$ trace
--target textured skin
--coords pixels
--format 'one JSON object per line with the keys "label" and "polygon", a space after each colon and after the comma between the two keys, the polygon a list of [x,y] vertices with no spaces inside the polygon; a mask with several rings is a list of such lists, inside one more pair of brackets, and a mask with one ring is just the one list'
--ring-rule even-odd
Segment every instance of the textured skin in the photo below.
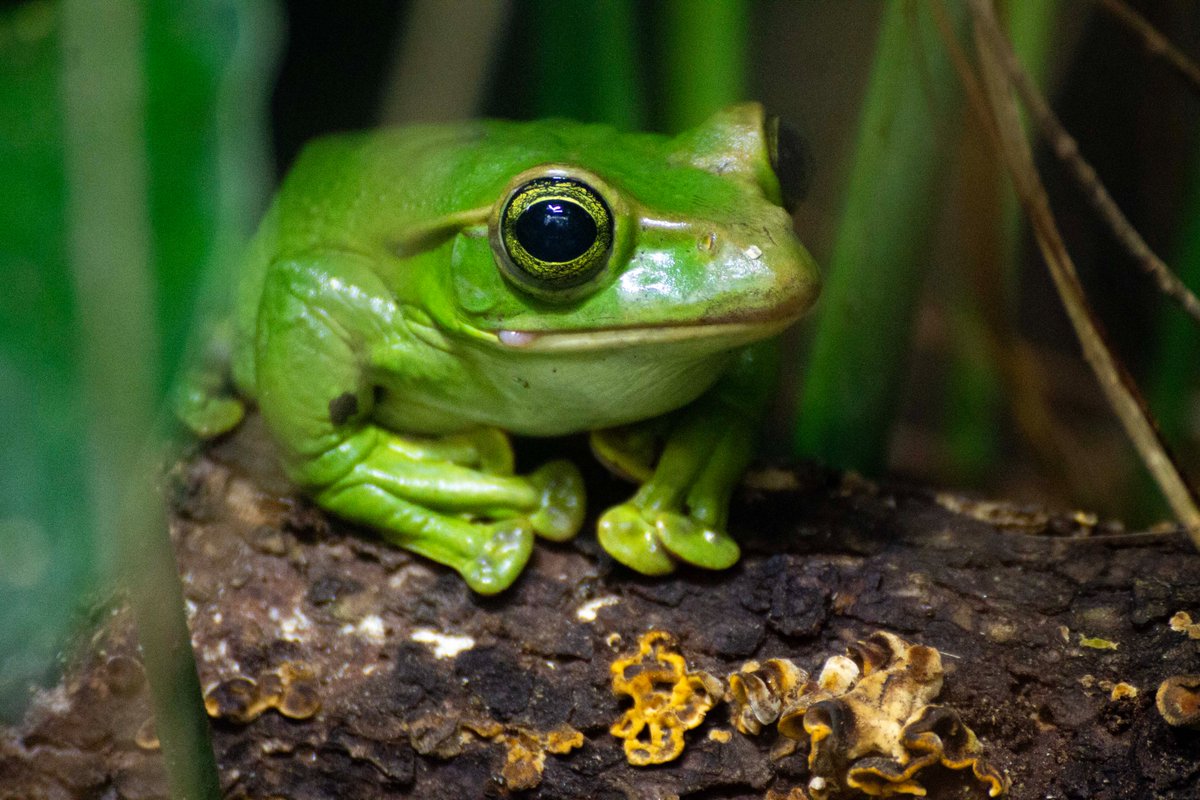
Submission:
{"label": "textured skin", "polygon": [[[499,592],[518,577],[536,534],[559,540],[573,536],[583,519],[583,486],[574,465],[556,461],[527,476],[514,476],[505,431],[536,436],[605,430],[654,418],[665,439],[661,459],[642,465],[649,478],[630,501],[607,512],[598,525],[602,544],[619,560],[646,574],[664,574],[679,560],[718,569],[737,561],[737,545],[723,533],[728,494],[746,464],[769,387],[755,362],[771,356],[762,342],[796,319],[814,300],[819,280],[811,260],[793,234],[765,148],[760,107],[751,103],[730,109],[675,139],[554,120],[528,123],[487,122],[407,128],[323,139],[308,147],[287,179],[244,264],[233,337],[233,374],[240,394],[255,400],[282,450],[285,470],[317,503],[336,514],[373,527],[389,540],[457,569],[477,592]],[[536,296],[514,285],[498,268],[497,211],[516,185],[551,168],[585,181],[602,194],[615,220],[612,254],[598,278],[559,297]],[[603,438],[610,454],[620,449],[620,433]]]}

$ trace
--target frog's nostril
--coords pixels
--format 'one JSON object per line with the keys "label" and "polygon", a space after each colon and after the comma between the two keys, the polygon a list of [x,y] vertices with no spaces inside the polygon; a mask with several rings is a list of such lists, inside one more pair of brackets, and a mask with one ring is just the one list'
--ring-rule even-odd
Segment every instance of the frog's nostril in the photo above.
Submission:
{"label": "frog's nostril", "polygon": [[783,206],[789,213],[793,212],[807,194],[813,168],[811,153],[805,141],[795,129],[782,122],[778,116],[769,116],[764,125],[770,163],[780,184]]}

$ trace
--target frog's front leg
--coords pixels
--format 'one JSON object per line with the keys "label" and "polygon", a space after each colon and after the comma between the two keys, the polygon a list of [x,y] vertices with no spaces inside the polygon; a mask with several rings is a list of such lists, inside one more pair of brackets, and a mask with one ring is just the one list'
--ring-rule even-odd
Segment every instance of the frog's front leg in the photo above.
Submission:
{"label": "frog's front leg", "polygon": [[401,351],[407,332],[399,309],[365,257],[345,253],[322,252],[272,266],[262,296],[256,346],[258,400],[265,420],[282,447],[286,472],[324,508],[347,519],[377,528],[387,540],[456,569],[473,589],[481,593],[495,593],[513,583],[530,556],[534,533],[561,541],[577,532],[583,513],[582,478],[569,462],[551,462],[527,477],[512,475],[511,451],[502,432],[484,430],[439,438],[407,437],[372,422],[377,382],[397,364],[381,364],[379,354]]}
{"label": "frog's front leg", "polygon": [[[598,536],[603,547],[619,562],[645,574],[656,575],[670,573],[678,560],[709,569],[723,569],[735,564],[741,554],[738,545],[725,531],[730,495],[752,457],[773,382],[778,355],[775,341],[754,345],[741,352],[732,368],[711,390],[690,406],[678,411],[666,427],[665,442],[656,464],[646,461],[645,437],[637,430],[600,431],[593,434],[593,447],[604,461],[617,465],[621,471],[635,477],[644,476],[643,484],[629,501],[605,511],[598,523]],[[663,427],[663,420],[651,420],[649,425]]]}

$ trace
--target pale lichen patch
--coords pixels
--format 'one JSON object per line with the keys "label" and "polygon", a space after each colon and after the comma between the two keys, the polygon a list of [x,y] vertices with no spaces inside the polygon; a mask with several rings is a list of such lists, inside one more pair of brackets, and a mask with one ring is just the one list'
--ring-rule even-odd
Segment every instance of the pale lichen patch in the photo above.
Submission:
{"label": "pale lichen patch", "polygon": [[357,625],[356,630],[364,637],[376,643],[382,643],[386,637],[386,627],[381,617],[375,614],[371,614],[364,617]]}
{"label": "pale lichen patch", "polygon": [[300,643],[304,642],[313,629],[313,623],[300,609],[293,609],[291,614],[278,620],[281,638],[287,641]]}
{"label": "pale lichen patch", "polygon": [[800,483],[794,471],[776,468],[764,468],[751,471],[744,476],[743,484],[749,488],[761,491],[794,491],[800,489]]}
{"label": "pale lichen patch", "polygon": [[582,622],[594,622],[597,618],[597,613],[601,608],[618,604],[622,600],[618,597],[613,595],[608,595],[590,600],[579,606],[575,613],[576,618]]}
{"label": "pale lichen patch", "polygon": [[430,645],[435,658],[442,659],[453,658],[465,651],[474,647],[476,643],[471,636],[446,634],[426,628],[418,628],[413,631],[410,637],[412,641],[424,644]]}

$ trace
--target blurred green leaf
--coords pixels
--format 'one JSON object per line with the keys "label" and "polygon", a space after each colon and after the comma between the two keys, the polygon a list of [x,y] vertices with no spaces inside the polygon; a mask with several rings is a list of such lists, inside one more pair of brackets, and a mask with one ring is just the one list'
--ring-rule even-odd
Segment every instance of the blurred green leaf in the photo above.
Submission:
{"label": "blurred green leaf", "polygon": [[62,123],[59,99],[60,60],[56,4],[43,0],[4,9],[0,14],[0,169],[11,201],[0,204],[0,420],[0,567],[0,707],[0,719],[11,718],[22,710],[30,683],[46,679],[76,606],[96,577],[97,549],[91,537],[86,478],[82,453],[83,408],[74,383],[75,309],[70,275],[66,268]]}
{"label": "blurred green leaf", "polygon": [[644,87],[640,65],[634,3],[630,0],[600,0],[584,3],[564,3],[557,0],[530,0],[527,6],[531,18],[536,21],[536,34],[528,44],[533,50],[533,74],[529,75],[535,91],[535,114],[540,117],[562,116],[586,121],[607,123],[625,130],[639,129],[645,124]]}
{"label": "blurred green leaf", "polygon": [[[1193,320],[1173,303],[1166,302],[1161,305],[1156,335],[1157,353],[1150,374],[1148,396],[1159,425],[1166,439],[1194,458],[1200,451],[1200,417],[1200,368],[1200,334]],[[1200,153],[1197,153],[1191,171],[1189,191],[1171,260],[1183,282],[1194,290],[1200,287]],[[1150,480],[1143,477],[1138,494],[1141,514],[1148,517],[1162,516],[1167,510],[1160,493]]]}
{"label": "blurred green leaf", "polygon": [[[951,312],[953,358],[946,392],[944,429],[952,480],[978,486],[995,467],[999,454],[1002,427],[998,422],[1004,406],[1003,387],[994,339],[1001,326],[1007,331],[1015,326],[1015,289],[1021,264],[1019,246],[1023,220],[1022,212],[1006,175],[984,141],[988,153],[982,182],[977,172],[964,173],[962,190],[976,194],[973,202],[963,204],[969,209],[994,215],[987,219],[968,221],[967,236],[978,235],[981,242],[963,243],[968,252],[962,263],[951,269],[974,272],[974,280],[955,281]],[[1034,3],[1008,2],[1006,20],[1013,47],[1029,75],[1043,86],[1056,42],[1054,37],[1061,3],[1055,0]],[[982,235],[978,226],[993,226],[995,230]]]}
{"label": "blurred green leaf", "polygon": [[670,0],[660,6],[663,13],[663,42],[664,70],[662,91],[664,116],[662,124],[666,131],[676,133],[697,125],[725,106],[744,99],[748,80],[748,66],[746,53],[751,11],[746,0]]}
{"label": "blurred green leaf", "polygon": [[[20,714],[31,686],[47,679],[74,620],[90,600],[113,557],[113,544],[100,534],[96,489],[122,477],[117,463],[105,461],[103,448],[89,464],[89,427],[100,412],[86,406],[80,380],[83,353],[79,309],[67,252],[67,186],[64,163],[63,73],[62,6],[50,0],[36,0],[0,10],[0,170],[12,201],[0,206],[0,418],[0,605],[0,720]],[[266,186],[265,109],[274,38],[273,5],[252,0],[153,0],[145,5],[140,58],[145,74],[141,130],[150,230],[145,246],[152,257],[151,308],[110,308],[105,314],[149,314],[153,346],[124,345],[111,356],[123,364],[140,358],[153,379],[151,403],[160,402],[186,348],[207,285],[221,285],[230,272],[215,267],[230,256],[257,218]],[[125,288],[118,278],[101,273],[90,276],[88,293],[98,295]],[[131,446],[147,446],[154,419],[142,425]],[[121,394],[126,389],[118,384],[105,392]]]}
{"label": "blurred green leaf", "polygon": [[[926,3],[894,2],[885,5],[883,22],[859,128],[850,183],[817,314],[815,333],[804,377],[793,437],[795,453],[835,466],[876,474],[883,470],[904,381],[916,304],[929,255],[932,230],[941,208],[948,140],[957,134],[962,104],[955,75]],[[966,4],[949,3],[945,6],[957,31],[963,31],[967,19]]]}

